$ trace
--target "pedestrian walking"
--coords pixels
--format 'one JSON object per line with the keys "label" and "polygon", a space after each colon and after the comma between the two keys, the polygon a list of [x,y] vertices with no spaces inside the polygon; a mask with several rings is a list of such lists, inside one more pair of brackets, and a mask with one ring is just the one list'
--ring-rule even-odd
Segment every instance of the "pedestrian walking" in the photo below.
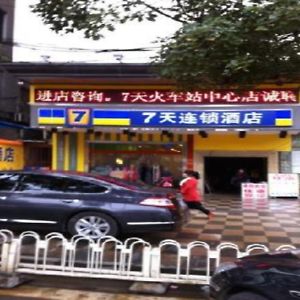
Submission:
{"label": "pedestrian walking", "polygon": [[241,187],[242,183],[249,182],[249,177],[244,169],[239,169],[236,173],[231,179],[230,182],[235,192],[241,192]]}
{"label": "pedestrian walking", "polygon": [[200,177],[198,172],[191,170],[185,170],[183,174],[184,179],[180,181],[180,191],[182,195],[185,202],[190,209],[197,209],[201,211],[207,215],[210,220],[213,216],[213,213],[202,205],[201,201],[202,201],[200,194],[198,190],[198,181],[199,177]]}

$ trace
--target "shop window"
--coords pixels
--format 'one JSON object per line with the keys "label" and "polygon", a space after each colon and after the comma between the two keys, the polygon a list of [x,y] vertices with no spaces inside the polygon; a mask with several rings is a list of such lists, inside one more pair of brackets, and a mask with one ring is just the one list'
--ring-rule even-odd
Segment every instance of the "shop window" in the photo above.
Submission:
{"label": "shop window", "polygon": [[27,169],[46,168],[50,168],[51,164],[51,150],[50,146],[46,145],[44,146],[37,144],[33,144],[35,145],[26,145],[25,150],[25,168]]}
{"label": "shop window", "polygon": [[141,143],[120,143],[116,144],[110,143],[95,143],[90,145],[90,171],[102,175],[106,175],[130,181],[140,181],[152,185],[160,184],[162,178],[166,178],[174,183],[175,187],[182,176],[184,148],[184,144],[172,143],[161,143],[156,144],[152,143],[145,144]]}

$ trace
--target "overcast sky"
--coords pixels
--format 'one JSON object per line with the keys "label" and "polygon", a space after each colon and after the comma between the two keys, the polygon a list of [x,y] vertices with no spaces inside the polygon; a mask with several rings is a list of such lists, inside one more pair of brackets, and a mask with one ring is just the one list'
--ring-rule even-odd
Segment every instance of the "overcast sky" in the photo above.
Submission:
{"label": "overcast sky", "polygon": [[[178,26],[175,22],[169,21],[162,21],[154,23],[148,22],[122,25],[116,32],[108,32],[105,39],[94,41],[83,38],[81,34],[60,35],[53,32],[43,24],[41,20],[34,14],[30,12],[29,5],[37,2],[37,0],[16,0],[14,41],[21,46],[14,48],[13,61],[43,61],[48,60],[51,62],[78,62],[101,63],[118,62],[116,54],[123,54],[122,62],[129,63],[149,62],[151,57],[155,52],[128,52],[96,53],[91,50],[112,49],[122,49],[148,47],[158,47],[153,42],[159,37],[167,36],[174,32]],[[69,49],[76,47],[89,49],[92,51],[77,51]]]}

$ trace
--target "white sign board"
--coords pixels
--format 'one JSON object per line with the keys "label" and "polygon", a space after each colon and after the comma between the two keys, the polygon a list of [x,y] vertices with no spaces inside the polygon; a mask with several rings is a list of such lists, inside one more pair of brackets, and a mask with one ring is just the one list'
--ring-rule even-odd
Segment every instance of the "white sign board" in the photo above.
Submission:
{"label": "white sign board", "polygon": [[274,173],[270,173],[269,175],[268,173],[269,194],[270,197],[299,197],[299,175],[297,174],[288,174]]}
{"label": "white sign board", "polygon": [[242,188],[241,190],[242,194],[242,198],[243,200],[248,199],[255,199],[259,200],[259,199],[263,200],[268,199],[268,184],[266,183],[242,183]]}
{"label": "white sign board", "polygon": [[292,156],[291,154],[292,162],[292,172],[295,173],[300,173],[300,151],[292,151]]}

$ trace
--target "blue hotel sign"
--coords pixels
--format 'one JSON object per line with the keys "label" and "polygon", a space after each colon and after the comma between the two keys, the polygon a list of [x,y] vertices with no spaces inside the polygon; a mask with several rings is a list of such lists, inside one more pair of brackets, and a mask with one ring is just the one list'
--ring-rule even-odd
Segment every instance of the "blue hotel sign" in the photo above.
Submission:
{"label": "blue hotel sign", "polygon": [[38,108],[38,125],[61,125],[69,127],[86,127],[99,126],[122,127],[180,128],[232,128],[289,127],[293,125],[292,110],[289,109],[265,110],[188,110],[177,111],[171,110],[148,110],[124,111],[77,108]]}

